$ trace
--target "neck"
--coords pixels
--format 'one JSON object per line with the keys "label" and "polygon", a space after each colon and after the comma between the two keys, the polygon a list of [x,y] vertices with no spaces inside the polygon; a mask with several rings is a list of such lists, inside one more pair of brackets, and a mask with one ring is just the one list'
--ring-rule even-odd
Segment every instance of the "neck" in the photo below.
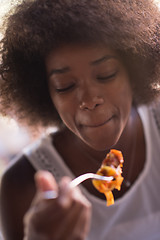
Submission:
{"label": "neck", "polygon": [[[114,148],[121,151],[124,157],[124,172],[126,177],[130,179],[133,169],[134,171],[134,164],[138,154],[140,154],[141,150],[144,152],[144,140],[142,123],[137,111],[135,108],[132,108],[130,116],[128,120],[125,128],[121,136],[118,141],[112,148]],[[74,141],[76,146],[75,147],[80,149],[80,151],[83,155],[83,158],[87,159],[88,164],[86,163],[84,164],[95,166],[95,171],[101,164],[102,160],[103,160],[110,149],[106,149],[105,151],[99,151],[95,150],[87,145],[82,141],[78,138],[77,137]]]}
{"label": "neck", "polygon": [[122,151],[124,158],[124,164],[123,171],[124,181],[123,185],[127,186],[125,187],[130,187],[134,182],[135,181],[142,170],[144,165],[145,159],[145,142],[143,128],[141,120],[137,111],[135,108],[133,108],[130,115],[129,119],[125,128],[122,135],[117,143],[114,147]]}
{"label": "neck", "polygon": [[[142,170],[143,168],[145,157],[145,143],[143,133],[143,129],[141,121],[136,109],[132,109],[129,119],[123,132],[118,142],[112,147],[121,151],[124,157],[123,177],[126,181],[130,181],[132,185]],[[88,172],[96,172],[100,166],[106,154],[110,149],[108,149],[105,151],[97,151],[93,149],[87,145],[78,138],[71,132],[66,129],[62,132],[58,133],[58,135],[54,140],[54,144],[68,166],[76,176]],[[118,196],[123,193],[127,190],[124,183],[122,187],[126,189],[119,191],[115,191]],[[86,186],[88,189],[92,187],[87,187],[87,180],[86,182]]]}

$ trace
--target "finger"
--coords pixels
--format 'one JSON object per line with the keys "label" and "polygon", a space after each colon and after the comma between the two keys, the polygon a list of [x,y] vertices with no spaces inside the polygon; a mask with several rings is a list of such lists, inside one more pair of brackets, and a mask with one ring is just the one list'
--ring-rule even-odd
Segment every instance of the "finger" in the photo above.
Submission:
{"label": "finger", "polygon": [[40,202],[41,203],[42,200],[44,200],[44,192],[49,191],[55,191],[57,194],[58,188],[57,184],[55,180],[55,179],[51,173],[47,171],[43,171],[41,170],[37,172],[34,177],[35,177],[35,182],[37,190],[36,194],[32,202],[32,207],[35,207],[38,203],[38,206]]}
{"label": "finger", "polygon": [[81,203],[81,201],[77,202],[78,201],[74,199],[72,200],[72,204],[70,207],[67,211],[65,215],[61,221],[61,228],[56,228],[56,231],[54,236],[55,238],[53,239],[58,239],[75,240],[75,239],[79,240],[84,239],[88,232],[90,224],[91,208],[89,203],[88,205],[88,201],[84,203]]}
{"label": "finger", "polygon": [[70,223],[67,228],[69,235],[67,236],[72,236],[72,238],[67,238],[67,240],[77,239],[78,240],[85,239],[85,235],[86,237],[90,227],[91,213],[91,205],[89,201],[83,196],[78,188],[76,189],[75,190],[73,196],[73,203],[72,213],[70,213],[70,219],[72,219]]}
{"label": "finger", "polygon": [[72,237],[73,235],[72,239],[68,238],[68,240],[73,240],[71,239],[75,240],[75,239],[79,240],[86,239],[86,237],[88,234],[90,228],[91,220],[91,204],[86,204],[88,205],[83,206],[80,211],[81,212],[77,213],[77,217],[72,231]]}
{"label": "finger", "polygon": [[58,198],[57,200],[60,205],[64,208],[69,208],[70,204],[71,206],[72,197],[73,189],[70,188],[70,186],[71,178],[67,177],[63,177],[59,184],[59,191]]}
{"label": "finger", "polygon": [[56,183],[55,179],[51,173],[47,171],[43,171],[42,170],[38,171],[35,175],[35,180],[36,186],[38,191],[46,191],[53,190],[57,191],[58,189],[57,183]]}

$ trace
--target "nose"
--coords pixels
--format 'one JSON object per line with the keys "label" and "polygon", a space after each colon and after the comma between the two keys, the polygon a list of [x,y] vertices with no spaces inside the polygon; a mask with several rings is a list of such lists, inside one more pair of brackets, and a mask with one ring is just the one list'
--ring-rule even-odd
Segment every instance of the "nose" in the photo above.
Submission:
{"label": "nose", "polygon": [[86,109],[91,110],[92,110],[96,108],[98,106],[102,104],[103,104],[104,101],[103,98],[96,96],[98,97],[93,97],[95,98],[88,100],[90,101],[82,101],[80,104],[80,109],[82,110],[86,110],[84,109],[88,110]]}
{"label": "nose", "polygon": [[96,92],[98,91],[87,90],[85,89],[83,93],[83,95],[81,99],[80,104],[79,106],[81,110],[93,110],[98,106],[103,104],[104,102],[104,101],[103,97],[99,96]]}

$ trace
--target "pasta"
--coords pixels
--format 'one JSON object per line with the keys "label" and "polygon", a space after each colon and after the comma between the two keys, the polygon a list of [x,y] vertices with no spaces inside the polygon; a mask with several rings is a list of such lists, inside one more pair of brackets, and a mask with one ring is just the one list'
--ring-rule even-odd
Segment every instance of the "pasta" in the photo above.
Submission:
{"label": "pasta", "polygon": [[119,150],[111,149],[109,153],[107,154],[105,159],[103,161],[100,168],[98,169],[97,174],[105,176],[113,176],[114,179],[110,181],[96,180],[92,180],[92,182],[94,186],[99,192],[103,193],[106,197],[107,202],[107,206],[114,204],[114,197],[112,191],[115,189],[119,190],[121,189],[121,185],[123,181],[122,172],[123,162],[124,162],[122,153]]}

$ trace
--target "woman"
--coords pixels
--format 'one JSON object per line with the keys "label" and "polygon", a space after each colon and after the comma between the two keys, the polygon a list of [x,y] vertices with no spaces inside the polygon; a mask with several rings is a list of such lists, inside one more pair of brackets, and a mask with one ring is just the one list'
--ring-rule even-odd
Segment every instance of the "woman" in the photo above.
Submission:
{"label": "woman", "polygon": [[[159,109],[158,105],[159,89],[159,71],[160,44],[159,37],[160,15],[157,7],[151,0],[129,1],[120,0],[116,1],[111,0],[73,1],[36,0],[21,3],[8,20],[1,50],[2,60],[0,71],[3,79],[1,90],[1,111],[8,115],[15,114],[20,120],[33,127],[54,125],[58,127],[57,131],[45,137],[23,151],[6,171],[3,177],[1,187],[1,212],[2,228],[5,239],[50,239],[58,240],[75,239],[145,239],[159,239],[160,205],[158,195],[160,188],[158,184],[160,163],[158,158],[159,154]],[[122,151],[125,160],[123,172],[124,180],[121,191],[114,191],[115,204],[107,208],[103,195],[95,190],[90,180],[86,181],[78,188],[70,189],[69,184],[72,178],[87,172],[96,172],[105,156],[112,147]],[[53,190],[58,193],[58,198],[46,200],[43,193],[48,190]]]}

